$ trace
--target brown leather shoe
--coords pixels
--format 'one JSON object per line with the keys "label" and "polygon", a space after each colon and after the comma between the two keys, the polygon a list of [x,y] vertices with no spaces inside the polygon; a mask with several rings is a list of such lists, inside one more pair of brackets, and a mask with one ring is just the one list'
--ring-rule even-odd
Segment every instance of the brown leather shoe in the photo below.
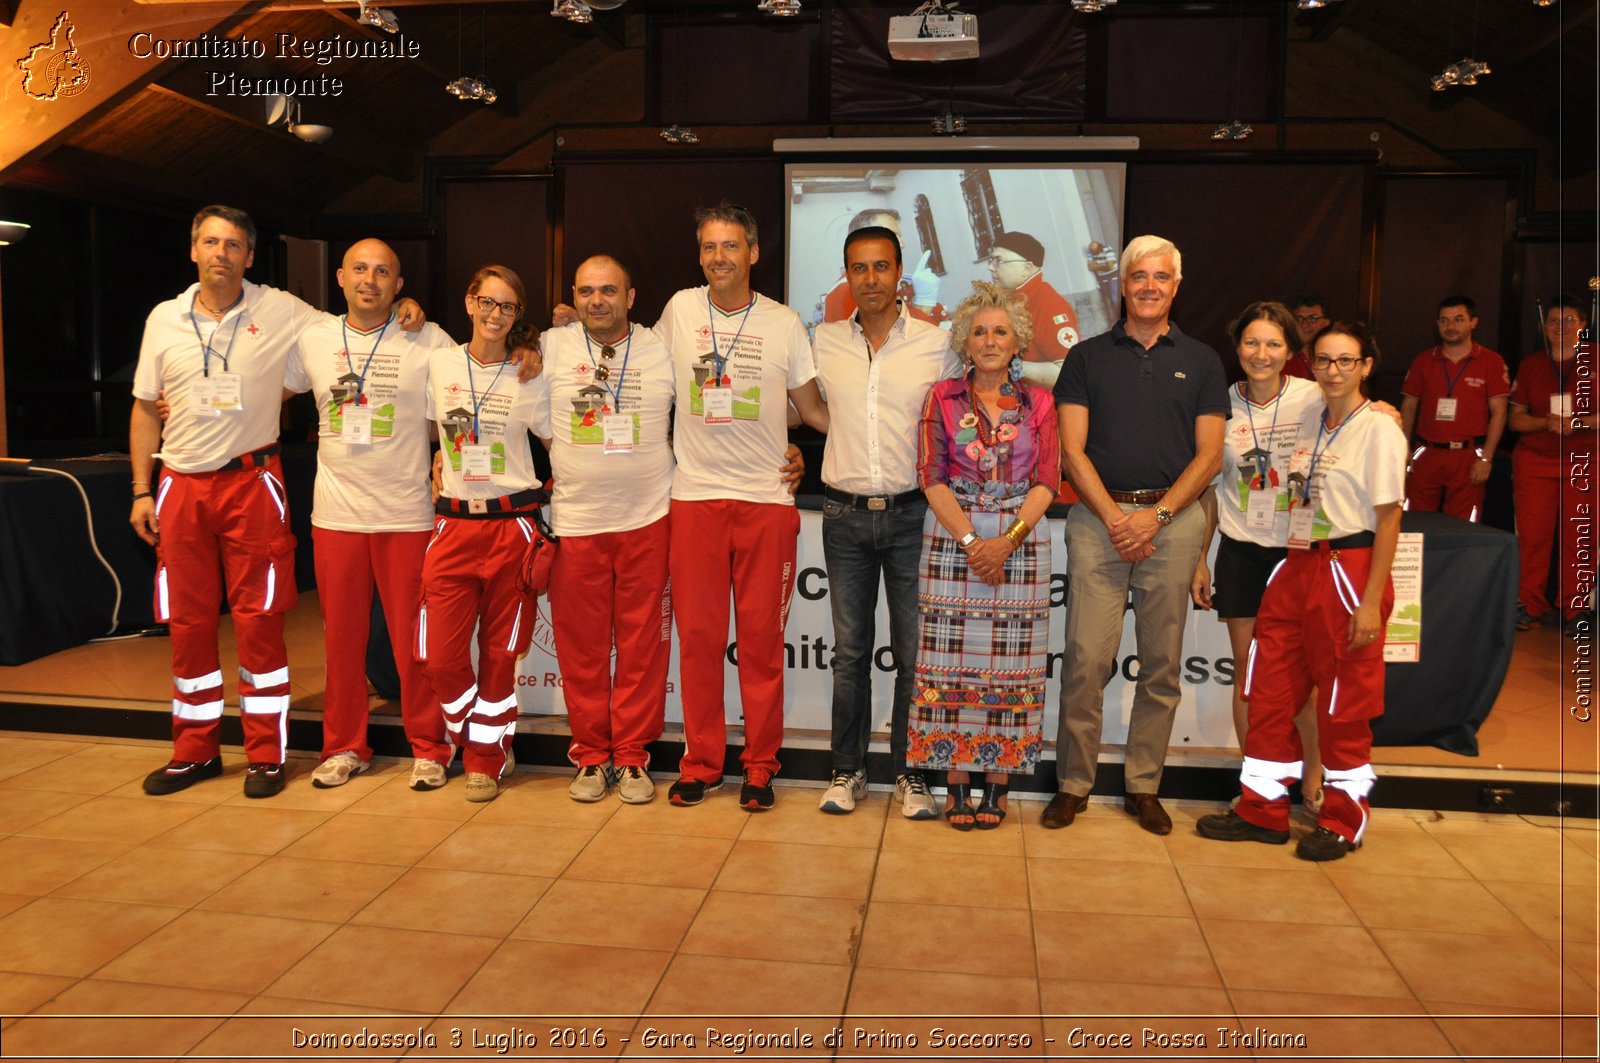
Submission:
{"label": "brown leather shoe", "polygon": [[1041,816],[1041,825],[1047,829],[1060,829],[1071,825],[1077,814],[1087,805],[1087,796],[1058,792],[1050,799]]}
{"label": "brown leather shoe", "polygon": [[1172,821],[1161,805],[1156,795],[1151,793],[1125,794],[1124,808],[1126,812],[1137,817],[1140,827],[1148,832],[1158,835],[1170,835],[1172,828]]}

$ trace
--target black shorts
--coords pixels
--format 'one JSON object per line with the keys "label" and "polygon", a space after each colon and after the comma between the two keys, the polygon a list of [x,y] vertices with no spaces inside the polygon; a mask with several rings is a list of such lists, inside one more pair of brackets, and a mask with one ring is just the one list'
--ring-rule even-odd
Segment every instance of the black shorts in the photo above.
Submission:
{"label": "black shorts", "polygon": [[1219,617],[1225,619],[1253,618],[1257,615],[1266,584],[1275,567],[1287,557],[1287,547],[1264,547],[1248,541],[1236,541],[1224,534],[1220,538],[1213,577],[1213,608]]}

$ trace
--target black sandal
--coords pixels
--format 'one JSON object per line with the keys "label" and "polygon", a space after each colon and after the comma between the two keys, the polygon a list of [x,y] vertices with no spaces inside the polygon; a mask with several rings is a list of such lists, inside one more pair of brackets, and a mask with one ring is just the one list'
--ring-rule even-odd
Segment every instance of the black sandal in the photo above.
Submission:
{"label": "black sandal", "polygon": [[[990,830],[998,828],[1007,815],[1007,809],[999,805],[999,799],[1007,796],[1009,788],[1007,783],[987,783],[975,812],[973,825],[980,830]],[[986,821],[977,817],[986,815],[996,817],[991,821]]]}
{"label": "black sandal", "polygon": [[945,817],[953,828],[963,832],[972,830],[977,822],[975,814],[970,804],[970,787],[968,783],[947,783],[947,792],[952,804],[945,810]]}

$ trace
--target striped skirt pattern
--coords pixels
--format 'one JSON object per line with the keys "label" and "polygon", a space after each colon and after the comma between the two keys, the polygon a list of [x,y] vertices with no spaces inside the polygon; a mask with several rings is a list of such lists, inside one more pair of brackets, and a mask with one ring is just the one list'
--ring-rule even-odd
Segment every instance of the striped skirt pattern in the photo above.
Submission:
{"label": "striped skirt pattern", "polygon": [[[924,527],[918,596],[919,642],[909,726],[907,761],[912,768],[1018,774],[1033,774],[1043,749],[1041,725],[1046,684],[1051,568],[1049,525],[1043,518],[1006,563],[1003,583],[990,588],[968,566],[965,554],[929,510]],[[1013,521],[1014,513],[967,510],[980,538],[999,535]]]}

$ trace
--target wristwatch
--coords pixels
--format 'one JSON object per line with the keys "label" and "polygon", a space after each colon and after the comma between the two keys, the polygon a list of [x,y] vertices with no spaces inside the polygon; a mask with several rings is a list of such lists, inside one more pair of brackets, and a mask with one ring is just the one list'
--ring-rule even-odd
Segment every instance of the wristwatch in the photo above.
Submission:
{"label": "wristwatch", "polygon": [[980,537],[975,530],[969,532],[958,540],[957,544],[959,548],[965,551],[975,544],[980,541]]}
{"label": "wristwatch", "polygon": [[1172,511],[1164,506],[1157,506],[1155,512],[1158,521],[1163,527],[1172,524],[1174,517]]}

